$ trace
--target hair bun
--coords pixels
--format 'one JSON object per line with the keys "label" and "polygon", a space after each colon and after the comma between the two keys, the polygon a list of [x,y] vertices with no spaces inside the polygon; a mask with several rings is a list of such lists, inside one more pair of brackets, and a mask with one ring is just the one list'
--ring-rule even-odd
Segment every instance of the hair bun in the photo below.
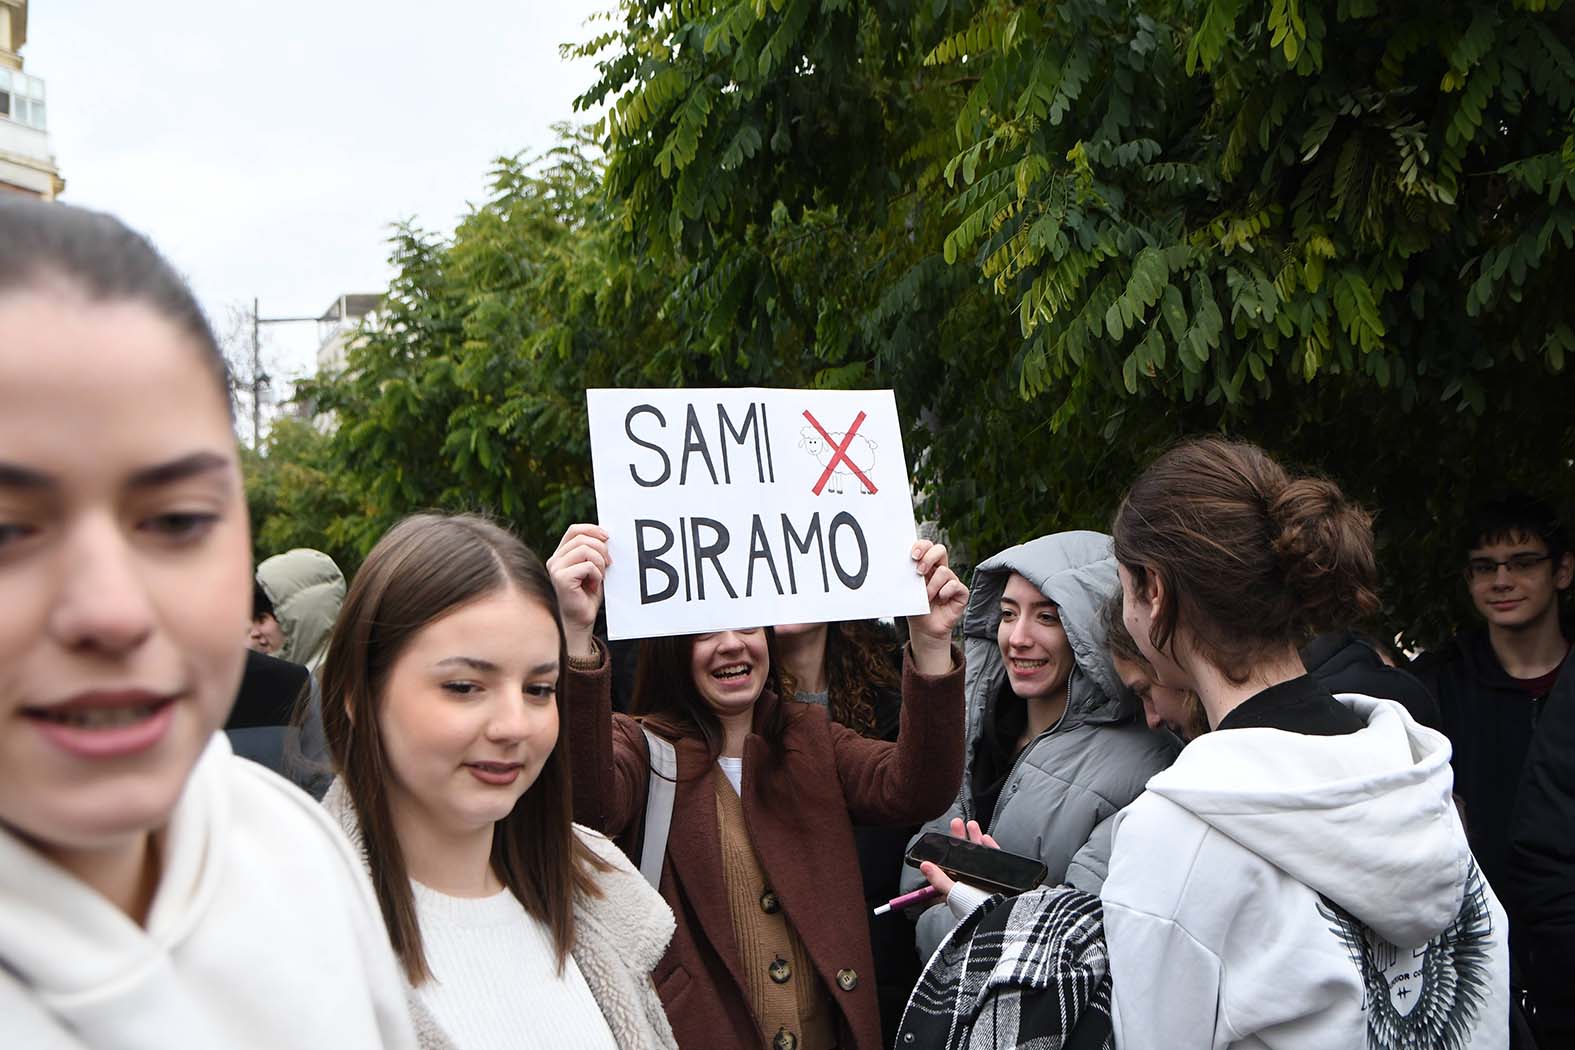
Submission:
{"label": "hair bun", "polygon": [[1289,480],[1277,494],[1266,500],[1273,549],[1289,588],[1304,601],[1302,625],[1315,631],[1344,625],[1372,614],[1378,608],[1371,514],[1346,499],[1336,485],[1322,478],[1304,477]]}

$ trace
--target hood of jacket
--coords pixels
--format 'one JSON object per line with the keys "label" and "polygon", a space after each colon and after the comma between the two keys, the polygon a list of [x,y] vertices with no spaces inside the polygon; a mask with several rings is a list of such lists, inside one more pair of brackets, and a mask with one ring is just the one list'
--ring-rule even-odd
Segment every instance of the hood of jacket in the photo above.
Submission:
{"label": "hood of jacket", "polygon": [[[415,1047],[382,921],[347,844],[308,797],[260,766],[233,756],[223,732],[215,733],[189,776],[159,839],[161,874],[145,923],[138,925],[106,898],[60,869],[3,827],[0,833],[0,1043],[8,1047],[96,1047],[378,1046],[400,1050]],[[294,894],[287,909],[268,906],[285,892]],[[300,1015],[281,1007],[290,995],[300,999]],[[301,946],[310,937],[312,956]]]}
{"label": "hood of jacket", "polygon": [[1136,701],[1121,682],[1108,654],[1101,613],[1103,605],[1119,586],[1111,538],[1097,531],[1073,531],[1043,536],[1001,552],[980,564],[975,572],[963,621],[967,678],[969,740],[982,722],[986,708],[1006,676],[997,640],[1000,598],[1012,573],[1022,575],[1057,606],[1076,662],[1068,683],[1068,706],[1062,725],[1119,723],[1133,717]]}
{"label": "hood of jacket", "polygon": [[1375,650],[1352,630],[1326,632],[1315,637],[1302,648],[1300,655],[1304,666],[1309,673],[1320,675],[1332,675],[1354,667],[1373,668],[1386,666]]}
{"label": "hood of jacket", "polygon": [[326,650],[327,642],[346,592],[345,578],[332,558],[319,550],[297,548],[264,560],[257,568],[256,578],[271,602],[286,643],[278,657],[315,670]]}
{"label": "hood of jacket", "polygon": [[152,948],[172,948],[186,939],[208,913],[223,877],[223,859],[231,823],[230,794],[224,782],[224,764],[232,759],[225,734],[216,732],[191,774],[163,834],[162,873],[144,927],[139,927],[108,900],[74,878],[64,877],[53,864],[5,830],[0,829],[0,864],[19,893],[0,895],[0,959],[5,967],[23,976],[37,994],[69,1016],[73,1004],[90,1003],[118,986],[135,986],[165,967]]}
{"label": "hood of jacket", "polygon": [[1458,913],[1473,861],[1451,794],[1450,746],[1444,735],[1415,723],[1397,702],[1344,693],[1338,697],[1367,722],[1365,729],[1343,736],[1311,736],[1263,728],[1236,729],[1202,736],[1190,743],[1173,765],[1150,779],[1146,789],[1186,809],[1203,822],[1337,904],[1395,945],[1414,948],[1447,929]]}

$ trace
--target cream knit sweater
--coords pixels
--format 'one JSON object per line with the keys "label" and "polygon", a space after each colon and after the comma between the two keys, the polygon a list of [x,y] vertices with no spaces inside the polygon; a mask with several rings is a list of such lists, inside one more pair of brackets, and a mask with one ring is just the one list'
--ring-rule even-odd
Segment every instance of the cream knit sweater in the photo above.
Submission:
{"label": "cream knit sweater", "polygon": [[454,898],[413,882],[412,886],[430,978],[416,989],[416,995],[459,1050],[617,1050],[607,1024],[576,963],[570,957],[559,974],[551,931],[506,890],[483,899]]}

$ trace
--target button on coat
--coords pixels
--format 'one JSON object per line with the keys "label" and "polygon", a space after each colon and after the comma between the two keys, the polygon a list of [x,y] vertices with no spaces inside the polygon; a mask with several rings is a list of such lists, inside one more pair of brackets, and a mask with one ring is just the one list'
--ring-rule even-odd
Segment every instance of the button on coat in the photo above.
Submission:
{"label": "button on coat", "polygon": [[[962,655],[953,649],[953,670],[941,676],[921,676],[905,655],[900,735],[896,743],[867,739],[831,721],[825,707],[789,703],[780,759],[756,731],[745,739],[741,800],[753,848],[770,887],[813,963],[816,978],[831,988],[841,970],[874,972],[852,824],[914,824],[943,813],[961,783],[964,732]],[[684,1050],[776,1045],[776,1032],[762,1029],[750,1009],[724,881],[711,753],[696,734],[675,739],[678,763],[674,816],[659,887],[679,921],[672,945],[652,978]],[[640,724],[610,711],[610,669],[605,658],[594,672],[569,667],[563,677],[564,739],[572,749],[575,818],[616,837],[637,825],[644,810],[650,765]],[[874,982],[862,981],[850,992],[836,991],[830,998],[839,1050],[880,1050],[882,1043]],[[754,705],[756,730],[781,702],[767,690]],[[801,1035],[782,1029],[797,1048]]]}

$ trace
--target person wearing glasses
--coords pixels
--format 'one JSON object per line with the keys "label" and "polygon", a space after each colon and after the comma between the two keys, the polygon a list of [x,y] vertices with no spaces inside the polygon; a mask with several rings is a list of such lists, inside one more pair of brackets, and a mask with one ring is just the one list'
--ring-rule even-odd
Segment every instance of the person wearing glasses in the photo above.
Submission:
{"label": "person wearing glasses", "polygon": [[[1458,634],[1449,644],[1420,658],[1413,668],[1438,700],[1446,734],[1453,745],[1454,790],[1462,803],[1470,842],[1486,878],[1508,903],[1518,975],[1535,981],[1536,964],[1526,955],[1528,928],[1508,886],[1515,879],[1510,869],[1511,828],[1527,798],[1521,787],[1529,751],[1551,723],[1545,716],[1554,694],[1575,690],[1570,625],[1561,622],[1560,605],[1575,578],[1575,560],[1565,530],[1548,504],[1518,492],[1481,505],[1470,520],[1463,547],[1467,553],[1463,574],[1473,603],[1484,624]],[[1575,754],[1565,754],[1562,763],[1575,763]],[[1575,885],[1569,885],[1563,896],[1575,895]]]}
{"label": "person wearing glasses", "polygon": [[1524,763],[1544,700],[1552,690],[1572,646],[1560,622],[1560,598],[1575,577],[1575,561],[1564,530],[1547,504],[1527,495],[1515,493],[1479,506],[1468,523],[1464,577],[1473,603],[1484,624],[1461,633],[1445,646],[1418,659],[1413,669],[1438,699],[1446,733],[1452,744],[1456,794],[1461,798],[1474,850],[1491,885],[1501,884],[1508,847],[1508,825]]}

